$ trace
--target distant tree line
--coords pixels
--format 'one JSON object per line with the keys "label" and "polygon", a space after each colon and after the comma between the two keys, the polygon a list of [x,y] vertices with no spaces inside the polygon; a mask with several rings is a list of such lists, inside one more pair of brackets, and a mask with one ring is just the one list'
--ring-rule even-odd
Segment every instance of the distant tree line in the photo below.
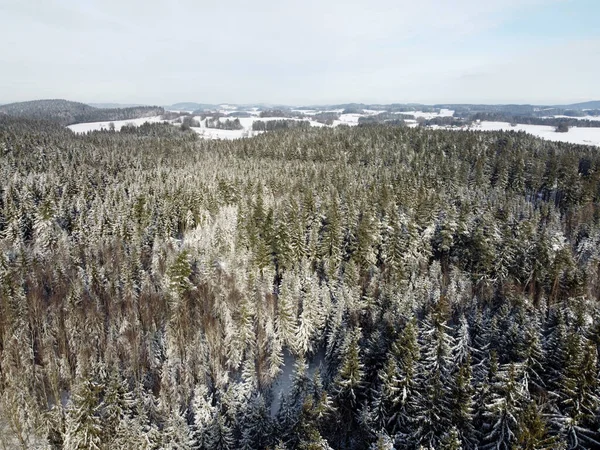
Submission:
{"label": "distant tree line", "polygon": [[467,119],[463,119],[450,116],[446,116],[442,117],[434,117],[430,119],[420,118],[416,119],[421,126],[429,126],[434,125],[441,126],[460,127],[469,125],[473,122]]}
{"label": "distant tree line", "polygon": [[173,120],[181,118],[192,115],[188,112],[182,112],[166,111],[161,115],[164,120]]}
{"label": "distant tree line", "polygon": [[[151,137],[175,137],[186,136],[187,139],[196,139],[198,135],[192,131],[190,131],[190,126],[185,123],[180,127],[167,123],[151,123],[147,122],[138,126],[136,125],[124,125],[119,132],[129,135]],[[93,131],[88,133],[103,133],[104,129],[99,131]]]}
{"label": "distant tree line", "polygon": [[220,120],[219,117],[214,117],[205,119],[205,124],[207,128],[211,128],[227,130],[239,130],[244,129],[240,122],[239,118],[233,119]]}
{"label": "distant tree line", "polygon": [[248,111],[234,111],[227,114],[228,117],[244,118],[248,118],[253,116],[253,114]]}
{"label": "distant tree line", "polygon": [[571,117],[599,116],[600,116],[600,109],[578,110],[569,110],[571,109],[563,110],[558,109],[556,110],[550,110],[550,114],[548,114],[548,110],[543,110],[542,113],[546,115],[558,115],[563,115]]}
{"label": "distant tree line", "polygon": [[40,100],[36,101],[17,103],[0,106],[0,112],[15,117],[20,117],[32,119],[52,121],[64,126],[76,123],[107,121],[128,120],[137,118],[161,115],[165,113],[164,108],[155,106],[145,106],[122,108],[112,108],[108,109],[96,108],[85,104],[61,100]]}
{"label": "distant tree line", "polygon": [[373,115],[359,117],[358,121],[359,125],[370,124],[376,124],[399,125],[404,125],[405,123],[404,119],[414,118],[414,116],[407,116],[403,114],[395,114],[388,112],[384,112]]}
{"label": "distant tree line", "polygon": [[305,115],[301,112],[297,111],[293,111],[289,109],[267,109],[269,110],[264,110],[259,113],[259,117],[264,118],[305,118]]}
{"label": "distant tree line", "polygon": [[300,128],[303,129],[310,128],[311,125],[309,121],[303,120],[304,121],[294,120],[268,120],[264,121],[258,120],[253,122],[252,127],[252,131],[270,131],[281,130],[296,129]]}
{"label": "distant tree line", "polygon": [[310,118],[313,120],[320,123],[327,125],[331,125],[335,122],[333,121],[339,120],[340,115],[338,113],[334,112],[323,112],[315,114]]}
{"label": "distant tree line", "polygon": [[194,118],[194,116],[189,115],[185,115],[179,119],[181,122],[181,127],[184,131],[190,129],[194,127],[200,127],[201,125],[199,121]]}
{"label": "distant tree line", "polygon": [[557,127],[562,124],[564,124],[568,127],[600,127],[600,120],[587,120],[563,118],[545,118],[529,116],[509,115],[502,113],[478,113],[469,117],[473,120],[507,122],[517,124],[542,125]]}
{"label": "distant tree line", "polygon": [[343,108],[342,114],[364,114],[364,110],[362,108],[356,107],[349,107],[344,109]]}

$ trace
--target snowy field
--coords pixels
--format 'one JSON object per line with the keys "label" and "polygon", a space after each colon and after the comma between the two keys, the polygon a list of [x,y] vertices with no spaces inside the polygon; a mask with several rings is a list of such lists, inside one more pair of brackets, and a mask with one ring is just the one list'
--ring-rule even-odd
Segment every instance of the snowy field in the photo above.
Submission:
{"label": "snowy field", "polygon": [[246,137],[251,137],[256,135],[260,133],[259,131],[254,131],[245,129],[239,130],[225,130],[212,128],[208,128],[203,126],[204,127],[192,127],[192,130],[196,132],[201,138],[213,140],[214,139],[220,139],[227,140],[238,139]]}
{"label": "snowy field", "polygon": [[574,117],[562,115],[555,115],[553,116],[548,116],[543,118],[547,118],[551,119],[555,118],[570,119],[579,120],[600,121],[600,116],[588,116]]}
{"label": "snowy field", "polygon": [[345,125],[354,126],[358,125],[359,118],[365,116],[364,114],[341,114],[339,118],[339,120],[335,120],[333,124],[334,126],[341,125]]}
{"label": "snowy field", "polygon": [[[567,133],[557,133],[553,126],[519,124],[514,127],[505,122],[484,121],[473,125],[467,129],[473,130],[488,131],[504,130],[511,131],[524,131],[535,136],[552,141],[587,145],[600,146],[600,128],[571,127]],[[328,126],[311,119],[311,115],[321,112],[335,112],[339,114],[341,110],[331,111],[304,111],[306,118],[282,118],[276,117],[262,118],[255,116],[238,118],[243,129],[239,130],[224,130],[206,127],[205,123],[199,115],[193,118],[199,122],[200,126],[191,128],[201,137],[205,139],[236,139],[255,136],[261,133],[261,131],[252,131],[253,123],[259,121],[264,122],[278,120],[309,121],[311,126],[318,127]],[[354,126],[358,125],[360,118],[378,114],[383,111],[367,110],[362,113],[340,114],[339,119],[333,122],[333,127],[341,125]],[[405,115],[410,115],[428,120],[438,117],[452,117],[455,112],[451,110],[443,109],[438,112],[430,112],[416,111],[395,113],[400,116]],[[83,133],[94,130],[109,129],[110,121],[104,122],[82,123],[67,126],[76,133]],[[134,125],[138,126],[146,122],[155,123],[164,121],[161,116],[150,117],[112,122],[118,132],[125,125]],[[419,126],[415,119],[406,119],[407,125],[411,127]],[[458,128],[439,126],[431,126],[430,129],[448,129],[459,130]],[[234,117],[226,116],[218,119],[222,122],[237,119]],[[586,116],[579,119],[594,119],[593,116]],[[178,125],[177,119],[168,122]],[[222,112],[227,112],[225,107]],[[258,113],[254,110],[250,113]]]}
{"label": "snowy field", "polygon": [[535,136],[552,141],[588,145],[600,146],[600,128],[572,127],[565,133],[556,133],[555,127],[549,126],[519,124],[511,127],[510,123],[485,121],[474,125],[470,129],[474,130],[489,131],[505,130],[508,131],[524,131]]}
{"label": "snowy field", "polygon": [[[322,127],[326,125],[313,120],[308,117],[304,119],[292,118],[280,118],[276,117],[268,118],[251,117],[238,119],[244,129],[238,130],[225,130],[205,127],[205,122],[201,120],[201,116],[196,116],[193,118],[200,123],[200,127],[192,127],[192,129],[202,137],[208,139],[236,139],[254,136],[260,133],[252,130],[253,123],[259,121],[266,122],[276,120],[309,121],[311,126],[318,127]],[[154,123],[165,122],[161,115],[151,117],[118,121],[91,122],[74,124],[67,127],[76,133],[84,133],[103,129],[108,130],[112,122],[116,131],[120,131],[123,126],[128,125],[132,125],[139,126],[147,122]],[[222,122],[228,120],[235,120],[235,117],[222,117],[218,119]],[[167,121],[175,125],[181,125],[176,121],[179,119],[174,119],[174,120]],[[358,117],[355,122],[358,123]]]}
{"label": "snowy field", "polygon": [[394,114],[404,115],[408,115],[413,116],[416,118],[423,118],[427,120],[430,120],[434,118],[441,117],[452,117],[454,114],[454,110],[442,109],[438,112],[431,112],[415,111],[397,112]]}
{"label": "snowy field", "polygon": [[[263,132],[261,131],[253,131],[253,122],[265,122],[277,120],[305,121],[309,121],[311,126],[316,127],[324,127],[325,125],[308,118],[304,119],[290,118],[277,118],[279,117],[265,118],[252,117],[246,118],[239,118],[240,123],[244,129],[238,130],[225,130],[213,128],[206,128],[205,121],[201,120],[201,116],[195,116],[194,119],[200,123],[200,127],[191,127],[201,137],[207,139],[236,139],[255,136]],[[228,120],[235,120],[235,117],[220,117],[219,122],[225,122]]]}
{"label": "snowy field", "polygon": [[162,116],[154,116],[150,117],[118,121],[94,122],[73,124],[66,127],[77,133],[84,133],[91,131],[106,129],[109,129],[110,123],[114,123],[115,130],[120,131],[121,128],[126,125],[132,125],[139,126],[147,122],[152,123],[163,122]]}

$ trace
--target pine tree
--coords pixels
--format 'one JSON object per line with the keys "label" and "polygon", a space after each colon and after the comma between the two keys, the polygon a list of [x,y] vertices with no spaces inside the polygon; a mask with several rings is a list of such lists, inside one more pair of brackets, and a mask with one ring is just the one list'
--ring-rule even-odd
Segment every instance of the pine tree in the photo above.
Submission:
{"label": "pine tree", "polygon": [[319,247],[319,254],[323,261],[326,276],[330,279],[334,279],[342,260],[342,227],[338,201],[336,196],[329,207],[329,213],[324,219],[322,225],[320,246]]}
{"label": "pine tree", "polygon": [[271,427],[271,420],[266,409],[263,397],[258,393],[249,401],[243,412],[240,423],[241,429],[241,437],[239,445],[239,449],[254,449],[267,448],[270,444],[272,434]]}
{"label": "pine tree", "polygon": [[516,444],[518,438],[517,434],[519,429],[519,420],[522,409],[523,397],[523,391],[522,386],[519,382],[518,368],[513,363],[500,368],[493,382],[491,389],[491,401],[486,406],[486,411],[484,414],[488,420],[491,427],[489,432],[484,439],[485,444],[482,448],[493,448],[503,450],[511,450]]}
{"label": "pine tree", "polygon": [[198,385],[194,391],[194,396],[192,402],[193,423],[192,428],[192,438],[194,448],[201,449],[209,449],[208,444],[212,438],[213,427],[217,417],[217,410],[213,403],[213,397],[209,393],[206,385]]}
{"label": "pine tree", "polygon": [[560,442],[556,437],[551,435],[545,416],[542,411],[542,407],[535,402],[531,402],[524,408],[519,421],[519,427],[517,435],[517,443],[518,447],[527,450],[546,450],[563,449],[567,446]]}
{"label": "pine tree", "polygon": [[172,450],[186,450],[191,449],[194,441],[190,435],[190,430],[185,419],[185,414],[178,411],[171,411],[166,417],[164,427],[161,433],[161,448]]}
{"label": "pine tree", "polygon": [[287,442],[292,429],[297,421],[302,407],[312,388],[312,381],[308,375],[308,363],[301,357],[296,359],[293,373],[290,377],[291,381],[289,390],[282,399],[278,414],[277,412],[278,435],[284,438],[288,437]]}
{"label": "pine tree", "polygon": [[443,436],[440,442],[439,446],[439,450],[463,450],[463,448],[460,437],[459,432],[454,426],[450,431]]}
{"label": "pine tree", "polygon": [[465,442],[465,447],[472,448],[476,442],[474,425],[473,424],[474,395],[475,393],[472,384],[472,373],[470,356],[459,367],[455,374],[451,396],[450,404],[451,404],[453,430],[457,435],[461,442]]}
{"label": "pine tree", "polygon": [[235,447],[233,433],[232,429],[224,415],[220,412],[218,412],[211,427],[209,436],[204,448],[218,450],[230,450]]}
{"label": "pine tree", "polygon": [[418,420],[419,426],[415,437],[419,443],[435,447],[446,430],[450,429],[452,421],[450,400],[453,389],[452,366],[452,350],[454,342],[452,337],[449,333],[449,328],[444,322],[439,312],[433,312],[423,325],[422,334],[422,352],[423,380],[421,386],[423,394],[420,400]]}
{"label": "pine tree", "polygon": [[341,361],[333,382],[333,397],[338,419],[340,425],[335,433],[334,446],[348,446],[353,439],[353,435],[361,429],[359,419],[364,393],[364,367],[361,357],[361,349],[359,342],[362,331],[358,328],[347,333],[341,355]]}
{"label": "pine tree", "polygon": [[394,434],[400,432],[405,435],[410,435],[415,426],[415,418],[420,400],[419,384],[420,380],[418,369],[420,354],[417,338],[417,329],[415,321],[407,323],[397,340],[392,346],[391,353],[381,375],[381,388],[380,395],[381,401],[385,407],[384,426]]}
{"label": "pine tree", "polygon": [[92,379],[83,379],[78,382],[67,410],[66,423],[66,427],[64,439],[64,448],[67,450],[75,450],[94,449],[99,450],[103,448],[103,426],[100,411],[100,406],[99,395],[102,389],[101,385]]}
{"label": "pine tree", "polygon": [[394,446],[391,437],[384,432],[377,433],[377,440],[371,444],[370,450],[394,450]]}
{"label": "pine tree", "polygon": [[296,349],[295,345],[297,332],[297,305],[300,294],[300,285],[295,272],[287,272],[283,278],[279,289],[277,315],[275,319],[275,326],[277,334],[286,347],[295,351]]}
{"label": "pine tree", "polygon": [[[152,432],[148,433],[148,432],[137,417],[126,417],[118,424],[113,437],[109,448],[120,449],[136,448],[142,450],[149,450],[155,447],[152,437]],[[152,430],[157,433],[157,430]]]}
{"label": "pine tree", "polygon": [[102,441],[105,443],[111,442],[120,423],[130,416],[133,403],[133,399],[119,373],[114,369],[110,371],[103,395],[100,412],[103,428],[103,436]]}
{"label": "pine tree", "polygon": [[363,384],[364,368],[360,358],[360,351],[359,340],[361,336],[361,329],[356,329],[348,334],[347,340],[341,364],[335,380],[335,385],[336,395],[340,402],[346,407],[352,408],[357,405]]}
{"label": "pine tree", "polygon": [[456,344],[452,350],[455,358],[455,363],[457,367],[463,364],[468,360],[470,361],[472,352],[471,339],[468,322],[465,316],[463,314],[460,319],[460,325],[457,334],[456,340]]}
{"label": "pine tree", "polygon": [[557,384],[555,380],[557,402],[552,419],[554,425],[569,444],[569,448],[576,448],[581,445],[600,446],[600,435],[597,430],[598,426],[598,413],[600,405],[600,398],[598,392],[598,376],[597,349],[595,345],[586,342],[576,332],[568,335],[564,351],[567,358],[562,376]]}
{"label": "pine tree", "polygon": [[531,391],[542,393],[545,388],[545,382],[543,378],[544,370],[543,366],[546,356],[543,349],[541,339],[541,330],[536,318],[533,318],[530,323],[530,326],[526,326],[523,336],[522,350],[519,355],[523,363],[523,371],[525,387],[528,396]]}
{"label": "pine tree", "polygon": [[297,442],[296,448],[303,450],[331,450],[328,441],[320,434],[317,415],[314,413],[320,409],[315,407],[315,403],[313,397],[308,397],[305,401],[302,406],[294,432]]}

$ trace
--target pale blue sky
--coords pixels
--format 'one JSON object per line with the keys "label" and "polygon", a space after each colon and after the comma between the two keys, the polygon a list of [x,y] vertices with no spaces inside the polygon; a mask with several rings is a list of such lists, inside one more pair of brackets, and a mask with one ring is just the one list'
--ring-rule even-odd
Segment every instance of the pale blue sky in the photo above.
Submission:
{"label": "pale blue sky", "polygon": [[335,0],[173,1],[0,0],[0,103],[41,98],[65,98],[77,101],[168,104],[180,101],[247,103],[258,102],[297,104],[352,102],[401,102],[564,103],[600,99],[600,0]]}

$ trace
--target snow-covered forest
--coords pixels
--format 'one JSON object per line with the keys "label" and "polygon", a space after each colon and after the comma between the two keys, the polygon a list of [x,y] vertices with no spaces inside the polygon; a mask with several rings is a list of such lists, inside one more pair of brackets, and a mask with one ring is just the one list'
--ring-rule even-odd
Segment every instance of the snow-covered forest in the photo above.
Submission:
{"label": "snow-covered forest", "polygon": [[523,133],[436,130],[383,125],[291,128],[233,141],[201,140],[196,133],[164,123],[78,134],[55,124],[0,116],[0,448],[43,449],[566,449],[599,448],[600,242],[600,154],[597,148],[545,141]]}
{"label": "snow-covered forest", "polygon": [[50,121],[64,125],[68,125],[83,122],[108,121],[114,121],[134,119],[142,117],[149,117],[165,113],[164,108],[155,106],[141,106],[122,108],[97,108],[86,104],[64,100],[56,99],[49,99],[45,100],[38,100],[0,105],[0,115],[6,115],[25,118]]}

